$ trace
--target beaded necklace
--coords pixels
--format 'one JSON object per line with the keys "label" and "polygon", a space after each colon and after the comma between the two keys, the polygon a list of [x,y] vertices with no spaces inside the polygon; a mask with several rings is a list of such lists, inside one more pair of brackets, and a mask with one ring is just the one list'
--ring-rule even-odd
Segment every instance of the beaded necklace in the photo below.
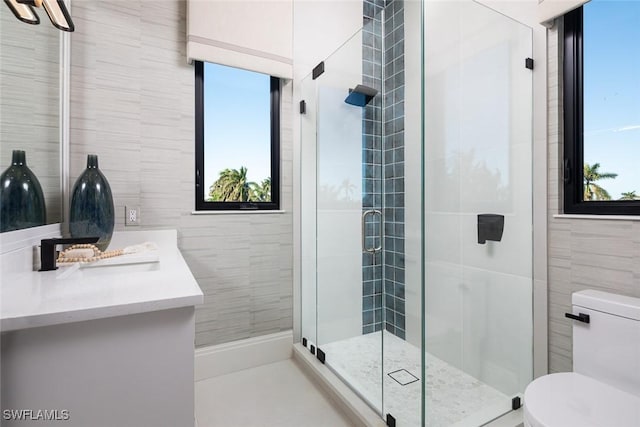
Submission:
{"label": "beaded necklace", "polygon": [[[87,263],[122,255],[124,254],[124,250],[120,249],[103,252],[98,249],[94,244],[75,244],[70,247],[60,252],[57,261],[59,263],[69,263],[78,262]],[[93,252],[93,256],[86,256],[86,253],[85,249],[91,249]]]}

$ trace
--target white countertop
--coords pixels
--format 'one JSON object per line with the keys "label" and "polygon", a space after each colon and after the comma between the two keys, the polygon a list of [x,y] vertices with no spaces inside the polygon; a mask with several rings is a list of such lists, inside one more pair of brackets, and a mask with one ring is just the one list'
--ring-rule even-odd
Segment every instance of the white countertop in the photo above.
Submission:
{"label": "white countertop", "polygon": [[140,264],[80,269],[70,274],[64,271],[70,267],[62,267],[55,271],[41,272],[12,267],[24,263],[23,259],[11,259],[19,256],[24,259],[24,254],[2,254],[2,278],[0,288],[0,328],[1,332],[44,326],[141,313],[202,304],[203,294],[177,247],[177,234],[175,230],[115,232],[109,250],[150,241],[159,246],[159,262]]}

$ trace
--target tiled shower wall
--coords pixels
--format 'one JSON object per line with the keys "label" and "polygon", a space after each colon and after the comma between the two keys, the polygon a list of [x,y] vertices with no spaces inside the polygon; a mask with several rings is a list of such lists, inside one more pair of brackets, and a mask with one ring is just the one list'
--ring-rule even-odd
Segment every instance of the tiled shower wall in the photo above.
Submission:
{"label": "tiled shower wall", "polygon": [[[405,338],[404,191],[404,5],[402,0],[364,0],[363,58],[363,84],[376,88],[380,92],[365,109],[363,121],[363,161],[364,183],[363,210],[382,208],[384,221],[383,254],[363,254],[363,334],[379,330],[383,327],[401,338]],[[367,236],[373,236],[378,226],[370,216],[367,225]],[[374,237],[369,237],[367,242],[370,246],[378,243]],[[384,297],[384,320],[382,313]]]}
{"label": "tiled shower wall", "polygon": [[385,313],[386,329],[401,338],[405,339],[405,285],[404,196],[404,65],[404,0],[393,0],[386,6],[384,28],[384,115],[383,143],[384,211],[384,275]]}
{"label": "tiled shower wall", "polygon": [[[376,89],[378,93],[364,109],[363,116],[363,212],[372,209],[380,209],[382,205],[382,128],[381,124],[383,95],[382,84],[382,11],[384,7],[385,0],[363,0],[363,84]],[[363,253],[362,258],[363,272],[363,334],[381,330],[383,325],[382,312],[383,291],[382,274],[382,253]],[[380,238],[370,236],[375,236],[380,227],[377,216],[368,216],[366,226],[366,247],[376,247],[380,245]]]}

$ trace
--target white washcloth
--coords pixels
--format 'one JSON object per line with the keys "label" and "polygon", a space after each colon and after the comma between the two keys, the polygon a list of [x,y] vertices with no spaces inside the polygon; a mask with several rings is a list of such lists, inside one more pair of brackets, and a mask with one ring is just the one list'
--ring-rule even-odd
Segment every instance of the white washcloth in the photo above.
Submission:
{"label": "white washcloth", "polygon": [[156,244],[152,242],[146,242],[141,244],[129,246],[124,248],[123,251],[124,254],[128,254],[143,253],[145,252],[158,250],[158,248]]}

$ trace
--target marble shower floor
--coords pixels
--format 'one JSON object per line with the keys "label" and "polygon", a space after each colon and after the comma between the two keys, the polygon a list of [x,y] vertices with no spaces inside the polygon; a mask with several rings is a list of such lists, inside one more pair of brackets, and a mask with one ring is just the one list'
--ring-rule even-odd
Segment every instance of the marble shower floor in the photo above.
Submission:
{"label": "marble shower floor", "polygon": [[[454,426],[458,427],[469,426],[477,427],[509,411],[511,402],[511,398],[434,356],[427,353],[426,360],[426,397],[427,425],[431,427]],[[384,409],[382,413],[391,413],[396,419],[399,427],[420,426],[422,381],[420,349],[384,330]],[[370,405],[379,410],[382,403],[382,365],[381,361],[382,347],[382,332],[376,332],[320,346],[326,354],[326,363],[361,395]],[[420,380],[402,386],[387,374],[404,369]],[[407,379],[412,379],[402,372]]]}

